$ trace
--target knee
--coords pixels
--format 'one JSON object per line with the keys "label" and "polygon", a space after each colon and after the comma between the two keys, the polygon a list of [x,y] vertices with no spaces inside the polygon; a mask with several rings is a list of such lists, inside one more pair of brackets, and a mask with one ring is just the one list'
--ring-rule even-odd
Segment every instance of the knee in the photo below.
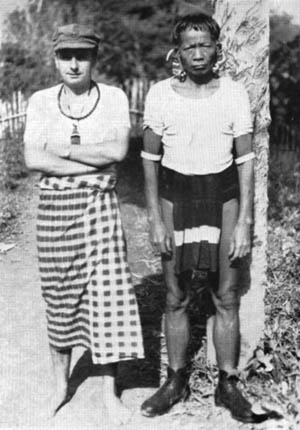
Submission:
{"label": "knee", "polygon": [[186,312],[189,301],[189,296],[187,293],[183,293],[177,294],[172,291],[167,292],[166,303],[166,313],[182,313]]}
{"label": "knee", "polygon": [[230,287],[225,290],[227,291],[221,291],[213,292],[212,296],[214,304],[216,308],[217,312],[224,313],[237,313],[239,309],[240,303],[240,297],[238,293],[238,290],[236,285],[231,285]]}

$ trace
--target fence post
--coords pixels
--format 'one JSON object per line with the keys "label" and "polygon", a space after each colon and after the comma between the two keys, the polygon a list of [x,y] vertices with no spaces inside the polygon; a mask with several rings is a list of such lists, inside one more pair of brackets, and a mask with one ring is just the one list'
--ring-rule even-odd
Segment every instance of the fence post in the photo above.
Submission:
{"label": "fence post", "polygon": [[27,103],[22,93],[20,91],[16,92],[13,92],[9,101],[4,102],[0,100],[0,139],[4,138],[6,132],[13,136],[20,131],[23,126],[25,122],[26,116],[26,107]]}

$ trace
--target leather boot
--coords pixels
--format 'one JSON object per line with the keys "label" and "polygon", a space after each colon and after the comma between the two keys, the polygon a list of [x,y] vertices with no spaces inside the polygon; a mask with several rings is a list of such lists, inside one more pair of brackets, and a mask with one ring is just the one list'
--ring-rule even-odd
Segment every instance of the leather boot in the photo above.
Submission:
{"label": "leather boot", "polygon": [[251,405],[249,401],[245,398],[237,387],[238,379],[236,375],[228,375],[228,373],[224,371],[220,370],[219,375],[219,381],[216,389],[215,396],[215,402],[216,406],[222,406],[226,408],[230,411],[233,418],[244,423],[259,423],[265,421],[266,419],[273,418],[277,419],[281,417],[274,411],[270,411],[269,413],[259,414],[255,414],[251,409]]}
{"label": "leather boot", "polygon": [[144,402],[141,407],[141,411],[143,415],[148,417],[152,417],[166,413],[172,406],[180,400],[186,398],[188,394],[188,381],[187,372],[185,368],[181,368],[176,371],[168,367],[167,374],[167,379],[157,392]]}

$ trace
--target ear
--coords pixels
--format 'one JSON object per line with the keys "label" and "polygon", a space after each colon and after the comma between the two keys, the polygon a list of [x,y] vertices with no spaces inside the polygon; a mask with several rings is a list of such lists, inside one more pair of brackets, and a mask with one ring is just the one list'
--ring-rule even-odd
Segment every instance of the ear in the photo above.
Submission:
{"label": "ear", "polygon": [[166,56],[166,57],[165,61],[168,62],[175,54],[175,50],[176,52],[175,48],[171,48],[173,49],[169,50]]}
{"label": "ear", "polygon": [[216,47],[216,60],[217,62],[221,62],[223,58],[223,54],[222,45],[220,42],[217,42]]}
{"label": "ear", "polygon": [[54,57],[55,65],[57,70],[59,70],[58,61],[57,55],[55,53]]}

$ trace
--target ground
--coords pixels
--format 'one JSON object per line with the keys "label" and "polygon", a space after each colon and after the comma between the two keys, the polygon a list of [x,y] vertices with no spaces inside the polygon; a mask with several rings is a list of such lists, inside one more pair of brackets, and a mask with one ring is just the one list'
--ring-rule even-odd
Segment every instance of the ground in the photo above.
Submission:
{"label": "ground", "polygon": [[[47,397],[51,384],[51,371],[43,301],[40,294],[35,237],[35,215],[38,198],[37,176],[30,176],[21,186],[18,193],[18,203],[21,214],[13,234],[4,239],[5,243],[10,243],[15,245],[12,249],[0,255],[1,291],[0,298],[3,312],[1,316],[0,333],[2,350],[0,366],[1,370],[0,405],[0,429],[18,428],[61,429],[83,430],[88,429],[114,429],[99,407],[99,382],[96,369],[91,366],[87,356],[82,349],[77,348],[74,352],[70,382],[70,390],[73,395],[71,401],[62,408],[54,419],[43,424],[39,419],[40,404]],[[140,405],[158,386],[160,378],[160,347],[163,342],[161,331],[161,320],[163,305],[163,288],[158,257],[154,255],[148,240],[148,228],[145,210],[140,193],[128,193],[126,187],[120,188],[121,207],[128,244],[130,263],[141,312],[146,352],[146,360],[120,366],[118,381],[123,401],[135,411],[132,420],[124,429],[157,430],[175,429],[188,430],[222,430],[251,429],[251,425],[243,425],[231,419],[228,412],[214,406],[213,395],[213,384],[202,392],[194,394],[187,402],[178,404],[166,415],[152,419],[144,418],[139,412]],[[268,425],[255,427],[261,429],[270,429],[281,428],[269,421]],[[140,178],[137,173],[136,184],[140,184]]]}

